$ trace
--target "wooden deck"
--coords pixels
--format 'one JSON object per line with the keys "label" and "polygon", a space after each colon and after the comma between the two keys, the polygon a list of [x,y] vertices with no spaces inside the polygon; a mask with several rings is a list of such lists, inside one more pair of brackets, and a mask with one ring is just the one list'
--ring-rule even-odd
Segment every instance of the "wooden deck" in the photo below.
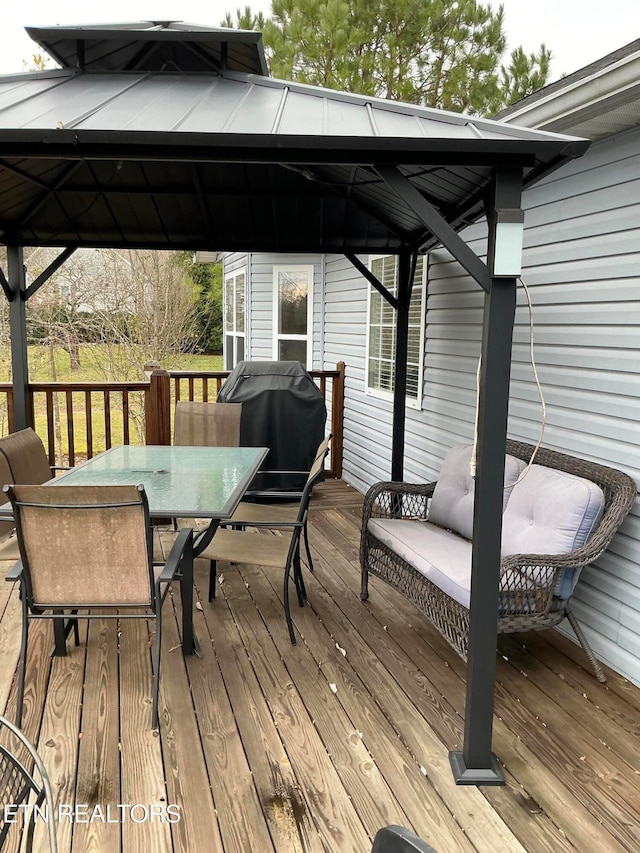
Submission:
{"label": "wooden deck", "polygon": [[[613,673],[604,687],[584,668],[581,650],[554,632],[504,639],[499,647],[494,746],[508,783],[502,788],[455,787],[447,751],[460,747],[463,727],[465,665],[418,613],[396,593],[374,579],[369,603],[359,599],[358,543],[361,496],[340,482],[330,481],[318,487],[312,504],[310,533],[317,571],[307,577],[308,607],[292,606],[300,639],[295,647],[289,644],[282,609],[280,575],[268,575],[257,567],[221,569],[218,599],[206,602],[207,565],[198,561],[195,580],[200,598],[193,613],[203,655],[185,660],[179,649],[179,593],[166,603],[161,681],[161,734],[150,730],[150,657],[145,622],[94,621],[87,641],[64,658],[50,659],[51,624],[38,623],[32,631],[24,728],[39,744],[60,804],[87,805],[74,824],[64,818],[58,830],[63,851],[145,852],[303,853],[368,853],[376,829],[392,822],[411,827],[442,853],[457,851],[607,851],[640,851],[640,690]],[[0,586],[0,708],[13,715],[20,618],[17,590],[5,583]]]}

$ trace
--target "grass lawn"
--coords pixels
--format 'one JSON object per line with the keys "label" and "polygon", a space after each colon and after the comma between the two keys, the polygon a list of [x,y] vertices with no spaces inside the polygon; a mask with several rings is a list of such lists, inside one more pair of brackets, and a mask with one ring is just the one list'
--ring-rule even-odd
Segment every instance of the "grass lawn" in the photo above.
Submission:
{"label": "grass lawn", "polygon": [[[71,370],[70,355],[61,348],[56,348],[53,354],[53,360],[55,367],[55,381],[64,382],[97,381],[123,381],[126,377],[115,375],[106,378],[104,367],[108,360],[102,357],[101,346],[96,344],[81,344],[80,349],[80,360],[81,366],[79,370]],[[162,366],[170,370],[218,371],[223,369],[222,355],[201,355],[179,354],[166,361]],[[33,345],[28,347],[28,357],[30,382],[44,382],[53,381],[51,364],[52,358],[48,347]],[[8,347],[5,351],[0,351],[0,382],[10,381],[10,353]],[[139,375],[143,379],[142,364],[142,357]],[[129,368],[129,378],[131,378],[131,369]]]}
{"label": "grass lawn", "polygon": [[[130,354],[122,354],[127,365],[126,375],[109,375],[104,368],[109,362],[106,352],[101,351],[100,345],[86,345],[80,347],[80,369],[72,370],[68,353],[60,348],[51,353],[47,347],[30,346],[28,353],[30,382],[97,382],[144,381],[142,367],[138,370],[132,363]],[[112,391],[107,404],[102,393],[91,392],[91,431],[94,454],[106,448],[107,423],[110,428],[112,446],[123,443],[124,433],[123,394]],[[58,450],[56,464],[66,464],[69,456],[68,426],[65,393],[56,393],[53,398],[55,446]],[[87,445],[86,403],[84,392],[75,392],[73,396],[73,434],[76,462],[86,457]],[[162,364],[166,369],[192,371],[222,371],[222,356],[192,355],[181,354]],[[139,444],[144,442],[143,424],[144,392],[132,392],[128,399],[130,443]],[[45,395],[39,392],[35,397],[35,429],[47,446],[48,433]],[[0,381],[10,381],[10,353],[2,351],[0,355]],[[0,432],[6,431],[6,414],[0,411],[0,418],[4,423]],[[201,389],[196,382],[195,396],[201,398]],[[52,357],[55,369],[55,381],[52,377]]]}

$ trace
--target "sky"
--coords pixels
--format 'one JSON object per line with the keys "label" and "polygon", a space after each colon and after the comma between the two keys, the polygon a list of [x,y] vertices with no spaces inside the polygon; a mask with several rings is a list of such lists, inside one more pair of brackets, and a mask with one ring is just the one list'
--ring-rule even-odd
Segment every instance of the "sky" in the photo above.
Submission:
{"label": "sky", "polygon": [[[501,0],[505,10],[505,26],[509,50],[521,44],[527,52],[536,51],[542,41],[551,49],[554,58],[549,82],[571,73],[640,37],[640,2],[636,0],[608,0],[596,2],[585,0]],[[269,12],[271,0],[136,0],[109,0],[109,4],[89,4],[84,0],[58,0],[57,4],[48,0],[4,0],[0,20],[0,74],[22,72],[38,48],[24,32],[24,27],[112,22],[133,22],[143,20],[178,20],[213,27],[219,26],[226,12],[249,4],[254,11]],[[489,0],[492,6],[498,7],[498,0]],[[107,11],[91,11],[98,5]]]}

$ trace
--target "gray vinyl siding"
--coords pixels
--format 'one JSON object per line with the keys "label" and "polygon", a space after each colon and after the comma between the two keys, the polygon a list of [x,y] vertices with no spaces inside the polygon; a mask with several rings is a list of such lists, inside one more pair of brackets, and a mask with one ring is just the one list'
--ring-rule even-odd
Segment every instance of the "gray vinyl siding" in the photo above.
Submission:
{"label": "gray vinyl siding", "polygon": [[[342,359],[346,364],[345,384],[343,479],[363,493],[373,482],[390,477],[392,402],[366,394],[366,337],[368,284],[345,257],[331,255],[326,258],[325,307],[325,367],[329,368]],[[423,433],[424,413],[407,407],[405,470],[407,479],[422,480],[424,476],[424,453],[429,449]],[[369,257],[363,255],[361,260],[366,263]]]}

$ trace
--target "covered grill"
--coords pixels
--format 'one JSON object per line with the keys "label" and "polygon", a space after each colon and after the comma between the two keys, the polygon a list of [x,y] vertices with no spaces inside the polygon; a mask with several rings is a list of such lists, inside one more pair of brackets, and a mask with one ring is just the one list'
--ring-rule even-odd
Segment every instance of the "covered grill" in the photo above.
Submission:
{"label": "covered grill", "polygon": [[[218,396],[218,402],[242,403],[240,444],[244,446],[268,446],[270,450],[263,467],[265,471],[293,471],[308,472],[313,462],[317,449],[325,434],[326,408],[322,395],[310,376],[298,361],[242,361],[231,371]],[[270,491],[296,491],[302,488],[306,480],[306,474],[278,474],[260,473],[252,483],[249,490]]]}

